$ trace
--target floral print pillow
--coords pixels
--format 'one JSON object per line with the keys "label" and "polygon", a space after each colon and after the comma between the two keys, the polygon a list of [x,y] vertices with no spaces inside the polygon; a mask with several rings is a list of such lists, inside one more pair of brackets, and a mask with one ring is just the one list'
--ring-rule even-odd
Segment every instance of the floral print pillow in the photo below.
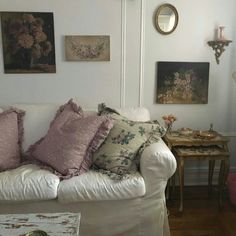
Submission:
{"label": "floral print pillow", "polygon": [[99,171],[107,174],[111,177],[115,179],[122,179],[129,171],[136,158],[139,149],[147,143],[149,143],[161,137],[165,134],[165,128],[161,127],[158,122],[135,122],[127,119],[115,113],[108,114],[106,110],[106,115],[113,118],[115,121],[114,125],[109,134],[107,138],[98,151],[94,153],[93,160],[93,168]]}

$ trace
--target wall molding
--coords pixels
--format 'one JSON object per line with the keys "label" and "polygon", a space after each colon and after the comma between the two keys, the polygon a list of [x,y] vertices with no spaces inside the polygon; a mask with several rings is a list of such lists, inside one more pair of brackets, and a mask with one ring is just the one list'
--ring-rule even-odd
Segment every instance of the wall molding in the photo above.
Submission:
{"label": "wall molding", "polygon": [[[126,58],[127,30],[127,2],[126,0],[122,0],[121,3],[121,62],[120,60],[121,65],[120,86],[120,107],[123,108],[126,106]],[[140,0],[140,34],[139,39],[140,41],[139,45],[140,49],[139,64],[139,85],[138,102],[137,106],[141,107],[143,102],[143,86],[144,70],[145,41],[145,13],[146,1],[144,0]]]}
{"label": "wall molding", "polygon": [[120,107],[123,108],[125,107],[126,99],[125,95],[126,87],[126,25],[127,21],[126,14],[126,0],[122,0],[121,3],[121,69],[120,88]]}
{"label": "wall molding", "polygon": [[145,0],[141,0],[141,6],[140,12],[141,10],[140,19],[140,52],[139,69],[140,67],[139,76],[139,107],[141,107],[143,103],[143,86],[144,70],[145,52],[145,16],[146,4],[145,6],[146,1]]}

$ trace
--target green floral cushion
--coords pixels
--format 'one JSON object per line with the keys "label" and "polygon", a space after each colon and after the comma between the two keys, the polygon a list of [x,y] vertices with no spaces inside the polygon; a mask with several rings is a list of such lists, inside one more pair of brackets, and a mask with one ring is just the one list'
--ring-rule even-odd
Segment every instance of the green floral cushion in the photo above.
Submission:
{"label": "green floral cushion", "polygon": [[[93,160],[93,168],[99,171],[107,174],[114,179],[122,179],[129,171],[132,165],[136,159],[136,155],[141,147],[146,145],[161,137],[165,134],[165,128],[161,127],[158,122],[135,122],[127,119],[121,116],[116,113],[109,113],[106,109],[105,114],[108,115],[114,119],[115,121],[114,125],[109,134],[107,138],[98,151],[94,153]],[[99,114],[104,114],[102,112]]]}

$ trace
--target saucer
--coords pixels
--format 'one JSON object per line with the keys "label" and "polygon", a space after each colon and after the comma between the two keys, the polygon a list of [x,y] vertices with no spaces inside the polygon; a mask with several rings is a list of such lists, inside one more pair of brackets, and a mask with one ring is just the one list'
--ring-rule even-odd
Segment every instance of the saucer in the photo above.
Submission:
{"label": "saucer", "polygon": [[202,138],[211,139],[216,137],[217,135],[217,133],[216,132],[206,131],[199,131],[195,134],[198,136]]}
{"label": "saucer", "polygon": [[45,231],[39,230],[34,230],[34,231],[24,234],[24,236],[48,236],[48,235]]}

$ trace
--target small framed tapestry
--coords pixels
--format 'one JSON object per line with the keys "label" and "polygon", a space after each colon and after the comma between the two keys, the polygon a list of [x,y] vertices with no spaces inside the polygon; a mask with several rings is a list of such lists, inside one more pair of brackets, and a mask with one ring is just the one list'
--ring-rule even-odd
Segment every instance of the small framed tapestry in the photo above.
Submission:
{"label": "small framed tapestry", "polygon": [[209,62],[157,62],[157,92],[156,96],[158,104],[206,104],[208,101],[208,94],[209,72]]}
{"label": "small framed tapestry", "polygon": [[71,61],[110,61],[110,36],[65,36],[65,52],[66,60]]}
{"label": "small framed tapestry", "polygon": [[2,38],[3,47],[4,69],[5,73],[56,73],[55,58],[54,29],[53,13],[29,12],[1,12]]}

